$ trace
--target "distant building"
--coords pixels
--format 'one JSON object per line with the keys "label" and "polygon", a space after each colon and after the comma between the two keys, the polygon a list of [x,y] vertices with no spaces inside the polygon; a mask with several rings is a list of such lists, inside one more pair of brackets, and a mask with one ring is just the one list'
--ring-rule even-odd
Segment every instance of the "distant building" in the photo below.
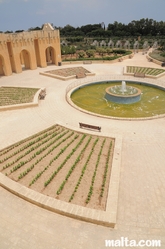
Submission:
{"label": "distant building", "polygon": [[25,32],[17,33],[10,33],[6,34],[4,33],[0,33],[0,75],[4,75],[6,76],[10,75],[14,72],[15,73],[21,73],[23,69],[29,69],[33,70],[39,67],[46,67],[50,63],[57,65],[60,65],[61,61],[60,35],[59,30],[54,30],[52,26],[48,23],[43,25],[42,30],[36,31]]}

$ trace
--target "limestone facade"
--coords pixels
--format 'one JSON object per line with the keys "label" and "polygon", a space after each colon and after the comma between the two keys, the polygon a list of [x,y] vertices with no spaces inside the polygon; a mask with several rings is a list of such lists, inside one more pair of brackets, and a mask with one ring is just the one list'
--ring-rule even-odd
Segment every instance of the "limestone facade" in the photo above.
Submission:
{"label": "limestone facade", "polygon": [[57,65],[61,65],[61,56],[60,37],[59,30],[54,30],[49,24],[45,24],[42,30],[36,31],[25,32],[17,33],[10,33],[6,34],[4,33],[0,33],[0,76],[4,75],[7,76],[13,73],[21,73],[23,69],[29,69],[33,70],[39,67],[46,67],[50,63]]}

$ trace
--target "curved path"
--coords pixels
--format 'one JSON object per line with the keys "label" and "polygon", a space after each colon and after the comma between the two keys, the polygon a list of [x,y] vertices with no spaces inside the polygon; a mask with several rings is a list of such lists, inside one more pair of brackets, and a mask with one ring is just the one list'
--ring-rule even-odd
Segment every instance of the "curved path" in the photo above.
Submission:
{"label": "curved path", "polygon": [[[117,222],[114,229],[104,227],[95,225],[65,217],[38,207],[23,200],[0,187],[0,248],[7,249],[43,249],[47,248],[58,249],[105,249],[105,239],[119,239],[123,237],[136,240],[161,240],[162,246],[161,248],[165,248],[165,138],[165,118],[142,121],[125,121],[110,119],[106,119],[93,116],[80,112],[67,104],[65,97],[66,87],[74,80],[63,81],[39,75],[39,72],[44,72],[58,67],[52,66],[46,69],[40,68],[33,71],[25,71],[21,74],[13,74],[12,76],[0,78],[0,86],[4,85],[13,86],[46,87],[47,91],[47,95],[44,101],[40,101],[39,106],[22,110],[16,110],[0,112],[0,149],[27,137],[56,123],[60,124],[69,128],[79,130],[78,122],[83,122],[101,125],[102,129],[101,135],[121,135],[123,140],[122,155]],[[154,67],[160,67],[148,61],[143,54],[138,53],[131,59],[113,64],[96,64],[82,65],[90,71],[95,72],[97,77],[105,75],[122,75],[124,65],[134,65]],[[160,79],[165,87],[165,76]],[[72,67],[78,65],[67,65],[61,67]]]}

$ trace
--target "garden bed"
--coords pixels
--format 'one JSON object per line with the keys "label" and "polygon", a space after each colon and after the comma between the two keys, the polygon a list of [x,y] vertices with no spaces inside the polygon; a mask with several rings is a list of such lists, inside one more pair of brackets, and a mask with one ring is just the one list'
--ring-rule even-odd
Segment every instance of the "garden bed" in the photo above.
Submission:
{"label": "garden bed", "polygon": [[96,209],[105,210],[108,192],[113,154],[114,146],[114,139],[110,138],[81,133],[67,129],[58,125],[56,125],[29,138],[0,151],[0,168],[1,172],[9,177],[13,180],[18,182],[34,190],[57,199],[79,205]]}
{"label": "garden bed", "polygon": [[92,73],[86,69],[82,67],[70,67],[72,68],[67,68],[52,70],[44,72],[40,72],[41,75],[47,76],[63,80],[69,80],[75,78],[79,78],[78,76],[82,75],[81,76],[81,77],[92,76],[96,74]]}
{"label": "garden bed", "polygon": [[163,75],[165,72],[165,70],[164,69],[154,68],[146,67],[130,66],[126,66],[125,73],[126,74],[133,74],[131,75],[138,74],[143,74],[147,76],[151,76],[156,77]]}
{"label": "garden bed", "polygon": [[35,88],[30,88],[12,87],[6,87],[2,86],[4,87],[0,87],[0,106],[5,106],[21,104],[30,103],[32,102],[36,93],[39,89]]}
{"label": "garden bed", "polygon": [[64,77],[67,77],[75,75],[82,73],[84,74],[86,73],[90,73],[88,70],[82,67],[74,67],[72,68],[68,68],[53,70],[48,71],[45,73],[48,73]]}
{"label": "garden bed", "polygon": [[157,60],[161,62],[165,62],[165,56],[161,55],[163,54],[163,52],[158,50],[154,50],[153,52],[149,53],[149,56],[152,57],[152,58]]}

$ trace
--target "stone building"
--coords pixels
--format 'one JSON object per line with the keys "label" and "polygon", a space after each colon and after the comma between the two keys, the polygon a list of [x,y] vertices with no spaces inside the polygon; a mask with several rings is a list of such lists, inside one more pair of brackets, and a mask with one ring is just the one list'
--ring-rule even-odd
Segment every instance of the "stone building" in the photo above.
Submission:
{"label": "stone building", "polygon": [[29,69],[33,70],[39,67],[45,67],[51,63],[57,65],[61,65],[61,56],[60,37],[59,30],[54,30],[51,25],[48,23],[43,25],[43,29],[38,31],[34,31],[17,33],[0,33],[0,76],[4,75],[6,76],[10,75],[14,72],[15,73],[21,73],[23,69]]}

